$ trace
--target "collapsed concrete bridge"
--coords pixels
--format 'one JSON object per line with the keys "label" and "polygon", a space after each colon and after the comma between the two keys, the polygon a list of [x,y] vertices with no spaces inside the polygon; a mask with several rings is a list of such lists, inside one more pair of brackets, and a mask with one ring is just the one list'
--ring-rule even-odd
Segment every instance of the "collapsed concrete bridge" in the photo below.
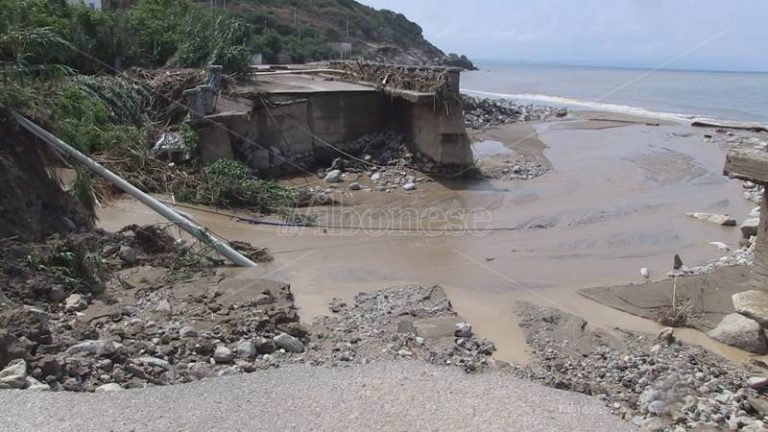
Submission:
{"label": "collapsed concrete bridge", "polygon": [[438,172],[448,172],[461,170],[472,164],[471,146],[463,122],[463,115],[459,92],[459,68],[430,68],[352,63],[336,63],[318,73],[308,70],[263,70],[252,75],[250,80],[241,82],[216,98],[209,85],[187,90],[185,96],[200,137],[200,150],[204,162],[209,163],[222,158],[238,158],[262,175],[275,176],[309,168],[338,154],[358,152],[353,141],[360,137],[387,129],[395,130],[405,137],[412,152],[431,162]]}

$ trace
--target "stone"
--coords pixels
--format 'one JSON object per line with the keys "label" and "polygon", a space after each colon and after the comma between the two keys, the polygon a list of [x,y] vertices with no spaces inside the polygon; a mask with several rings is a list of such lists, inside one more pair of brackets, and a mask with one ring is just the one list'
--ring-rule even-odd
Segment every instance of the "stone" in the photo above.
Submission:
{"label": "stone", "polygon": [[73,294],[66,298],[65,303],[65,311],[72,312],[77,312],[85,310],[88,306],[88,302],[86,298],[82,295],[78,294]]}
{"label": "stone", "polygon": [[754,207],[748,214],[749,217],[752,218],[759,218],[760,214],[760,207],[758,206],[756,207]]}
{"label": "stone", "polygon": [[51,332],[49,327],[50,315],[44,311],[28,306],[23,307],[13,309],[0,318],[0,328],[2,328],[20,339],[25,338],[35,343],[44,344],[50,344],[52,340]]}
{"label": "stone", "polygon": [[138,254],[135,249],[128,246],[121,246],[118,254],[121,260],[126,264],[131,265],[135,264],[138,260]]}
{"label": "stone", "polygon": [[290,335],[299,338],[306,337],[309,333],[308,329],[303,325],[297,322],[292,322],[286,325],[286,332]]}
{"label": "stone", "polygon": [[686,216],[697,219],[709,222],[718,224],[722,226],[736,226],[737,222],[734,218],[724,215],[712,213],[700,212],[690,212],[685,214]]}
{"label": "stone", "polygon": [[641,276],[645,279],[649,279],[650,277],[650,273],[648,269],[648,268],[643,267],[640,271]]}
{"label": "stone", "polygon": [[305,348],[302,342],[296,338],[286,333],[282,333],[277,336],[274,339],[275,344],[279,347],[284,349],[289,352],[296,353],[301,353],[305,351]]}
{"label": "stone", "polygon": [[133,360],[133,362],[144,365],[153,367],[157,367],[168,370],[172,368],[171,364],[167,361],[159,358],[153,357],[141,357]]}
{"label": "stone", "polygon": [[256,357],[258,353],[255,346],[254,341],[245,339],[247,340],[242,340],[237,344],[236,349],[237,355],[241,358],[248,360],[252,360]]}
{"label": "stone", "polygon": [[66,351],[66,354],[70,356],[78,354],[93,355],[97,354],[105,345],[106,341],[102,340],[87,340],[69,347]]}
{"label": "stone", "polygon": [[27,384],[27,365],[25,359],[17,359],[10,362],[0,373],[0,389],[23,389]]}
{"label": "stone", "polygon": [[27,351],[25,345],[18,338],[4,330],[0,330],[0,368],[4,368],[9,363],[13,360],[20,359],[25,359],[27,356]]}
{"label": "stone", "polygon": [[378,182],[381,178],[381,173],[379,172],[374,172],[370,177],[373,182]]}
{"label": "stone", "polygon": [[44,355],[41,359],[37,361],[37,365],[41,370],[44,376],[52,376],[58,379],[62,373],[62,367],[60,363],[57,358],[51,355]]}
{"label": "stone", "polygon": [[342,174],[340,170],[331,170],[325,175],[324,180],[325,182],[330,183],[338,183],[342,182]]}
{"label": "stone", "polygon": [[179,337],[182,338],[190,338],[197,337],[198,333],[193,327],[189,326],[183,326],[179,331]]}
{"label": "stone", "polygon": [[454,332],[454,336],[458,337],[467,338],[472,336],[472,329],[470,324],[468,323],[457,323],[456,325],[456,329]]}
{"label": "stone", "polygon": [[740,292],[732,295],[732,299],[735,311],[758,322],[762,327],[768,327],[768,293],[756,290],[747,290],[749,291]]}
{"label": "stone", "polygon": [[123,389],[120,384],[116,383],[108,383],[102,385],[98,387],[94,390],[95,393],[116,392],[122,391]]}
{"label": "stone", "polygon": [[743,237],[747,239],[753,236],[758,236],[759,218],[751,218],[743,221],[740,227],[741,232]]}
{"label": "stone", "polygon": [[354,191],[358,191],[362,189],[362,187],[359,183],[355,182],[354,182],[349,185],[349,189]]}
{"label": "stone", "polygon": [[67,296],[64,287],[60,285],[53,285],[50,290],[48,296],[50,301],[56,303],[60,302],[65,300]]}
{"label": "stone", "polygon": [[760,390],[768,386],[768,377],[760,376],[758,377],[750,377],[747,381],[747,385],[753,389],[758,390]]}
{"label": "stone", "polygon": [[412,191],[416,189],[416,184],[412,182],[411,182],[403,185],[403,189],[406,191]]}
{"label": "stone", "polygon": [[720,342],[758,354],[763,354],[766,350],[766,337],[759,323],[738,313],[733,313],[724,317],[717,327],[707,333],[710,337]]}
{"label": "stone", "polygon": [[158,312],[170,314],[172,313],[172,307],[170,303],[167,299],[163,299],[159,301],[155,307],[155,312]]}
{"label": "stone", "polygon": [[26,390],[31,391],[50,391],[51,389],[49,385],[41,382],[32,377],[27,377]]}
{"label": "stone", "polygon": [[218,345],[215,350],[213,357],[216,363],[221,364],[228,363],[232,361],[235,355],[230,349],[223,345]]}
{"label": "stone", "polygon": [[254,339],[254,345],[256,349],[259,354],[270,354],[274,352],[277,348],[275,343],[272,339],[261,337],[257,337],[259,338]]}

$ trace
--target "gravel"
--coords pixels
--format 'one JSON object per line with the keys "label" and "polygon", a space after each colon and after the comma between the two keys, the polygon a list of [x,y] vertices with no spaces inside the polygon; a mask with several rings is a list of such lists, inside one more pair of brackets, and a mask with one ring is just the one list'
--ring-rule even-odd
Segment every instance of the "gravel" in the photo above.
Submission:
{"label": "gravel", "polygon": [[459,431],[466,430],[501,431],[595,431],[599,430],[622,431],[636,430],[633,426],[609,414],[598,400],[574,393],[556,390],[521,380],[500,372],[469,375],[455,368],[438,367],[414,361],[400,361],[345,368],[317,368],[295,365],[254,374],[225,377],[181,385],[100,394],[0,392],[0,403],[3,407],[0,423],[0,430],[17,431],[85,431],[122,430],[145,431],[168,430],[203,431],[215,430],[380,431]]}

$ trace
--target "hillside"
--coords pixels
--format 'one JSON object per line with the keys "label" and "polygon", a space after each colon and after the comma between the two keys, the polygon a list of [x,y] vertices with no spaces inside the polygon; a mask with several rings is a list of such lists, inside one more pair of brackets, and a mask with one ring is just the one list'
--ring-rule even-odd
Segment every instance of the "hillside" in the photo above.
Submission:
{"label": "hillside", "polygon": [[[424,38],[421,27],[401,14],[387,10],[378,10],[351,0],[232,0],[225,3],[227,11],[246,21],[259,36],[272,35],[272,39],[261,44],[266,57],[275,56],[275,49],[291,55],[294,61],[314,60],[322,58],[361,57],[372,60],[408,64],[441,64],[450,58]],[[351,52],[342,54],[332,48],[331,43],[351,42]],[[275,34],[279,36],[281,46],[275,46]],[[276,58],[267,58],[268,62]]]}

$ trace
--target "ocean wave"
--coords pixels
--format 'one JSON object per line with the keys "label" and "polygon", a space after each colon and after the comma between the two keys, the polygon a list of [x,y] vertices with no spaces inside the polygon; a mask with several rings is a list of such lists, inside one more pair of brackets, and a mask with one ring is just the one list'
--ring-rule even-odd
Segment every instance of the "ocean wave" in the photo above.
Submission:
{"label": "ocean wave", "polygon": [[565,97],[536,94],[510,94],[467,89],[461,89],[461,93],[478,94],[486,97],[508,99],[536,104],[537,103],[548,105],[572,108],[583,108],[589,110],[620,113],[625,114],[659,119],[681,121],[688,121],[704,118],[691,114],[684,114],[649,110],[644,108],[624,105],[606,103],[594,101]]}

